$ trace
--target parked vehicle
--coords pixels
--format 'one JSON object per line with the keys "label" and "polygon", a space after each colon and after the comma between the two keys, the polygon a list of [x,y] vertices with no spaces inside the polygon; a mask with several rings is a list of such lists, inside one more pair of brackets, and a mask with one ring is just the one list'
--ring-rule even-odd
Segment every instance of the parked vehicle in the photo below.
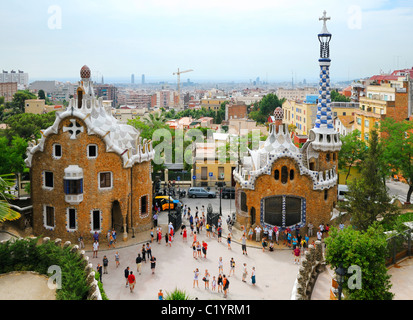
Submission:
{"label": "parked vehicle", "polygon": [[159,203],[157,204],[161,207],[161,211],[170,210],[168,209],[174,210],[176,207],[180,202],[179,200],[175,200],[175,199],[169,196],[156,196],[154,200],[154,203]]}
{"label": "parked vehicle", "polygon": [[347,194],[349,190],[347,185],[338,185],[338,201],[347,201],[346,197],[346,193]]}
{"label": "parked vehicle", "polygon": [[188,197],[197,198],[216,198],[216,193],[214,192],[208,191],[204,188],[197,187],[193,187],[188,190]]}
{"label": "parked vehicle", "polygon": [[227,199],[235,199],[235,188],[223,188],[222,191],[222,198]]}

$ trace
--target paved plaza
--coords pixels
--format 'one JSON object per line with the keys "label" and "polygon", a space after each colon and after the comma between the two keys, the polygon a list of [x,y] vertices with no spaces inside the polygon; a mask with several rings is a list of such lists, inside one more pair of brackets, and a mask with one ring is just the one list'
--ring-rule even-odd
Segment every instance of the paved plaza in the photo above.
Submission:
{"label": "paved plaza", "polygon": [[[192,242],[193,238],[188,235],[188,241],[184,242],[179,232],[176,235],[171,247],[166,246],[164,238],[160,245],[155,241],[152,245],[152,252],[157,261],[155,275],[152,274],[149,262],[143,264],[141,275],[137,275],[135,260],[142,247],[143,242],[150,239],[150,232],[145,235],[140,235],[141,241],[135,238],[135,244],[126,245],[120,241],[119,248],[107,250],[106,242],[102,240],[102,246],[105,250],[100,252],[98,258],[92,258],[92,252],[87,252],[94,267],[99,263],[101,264],[104,254],[109,260],[108,274],[103,275],[103,283],[105,291],[109,299],[114,300],[142,299],[147,300],[157,299],[157,294],[161,288],[164,292],[170,292],[177,288],[185,291],[193,299],[197,298],[201,300],[244,300],[248,299],[257,300],[290,300],[299,265],[295,265],[291,250],[287,249],[280,249],[273,252],[263,252],[259,243],[248,241],[247,255],[243,255],[240,242],[241,232],[233,228],[233,240],[230,251],[226,241],[227,227],[225,221],[222,242],[218,243],[217,238],[207,238],[204,228],[197,239],[208,243],[207,258],[193,259]],[[218,263],[220,256],[224,260],[224,274],[228,276],[230,269],[229,263],[231,258],[234,258],[236,264],[235,275],[229,276],[230,286],[228,297],[224,298],[222,293],[212,291],[212,276],[218,277]],[[130,293],[129,288],[125,287],[124,270],[128,265],[136,276],[137,282],[134,293]],[[250,276],[252,267],[256,269],[257,284],[253,286],[249,278],[247,283],[242,282],[242,270],[245,262]],[[206,289],[202,278],[207,268],[211,276],[210,289]],[[167,212],[162,212],[159,221],[165,233],[167,222]],[[194,269],[199,268],[199,287],[193,288]],[[200,203],[205,205],[206,201],[195,199],[186,199],[185,203],[190,205]],[[224,206],[223,216],[228,213],[229,200],[223,200]],[[116,251],[120,256],[120,266],[116,269],[115,258]],[[191,207],[193,214],[195,207]],[[185,219],[184,223],[189,224]]]}

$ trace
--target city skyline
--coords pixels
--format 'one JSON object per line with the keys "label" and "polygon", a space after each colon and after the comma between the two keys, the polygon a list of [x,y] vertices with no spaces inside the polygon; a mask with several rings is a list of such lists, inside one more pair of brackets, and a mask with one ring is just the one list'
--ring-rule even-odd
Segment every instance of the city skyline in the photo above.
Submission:
{"label": "city skyline", "polygon": [[413,25],[413,5],[407,1],[366,0],[359,4],[349,1],[292,1],[287,3],[278,1],[259,0],[254,2],[232,0],[200,2],[184,0],[124,1],[120,4],[114,1],[51,1],[42,0],[32,4],[20,0],[3,4],[4,11],[3,28],[8,27],[3,42],[10,50],[0,52],[1,69],[6,70],[19,69],[29,73],[31,80],[77,79],[78,75],[72,73],[81,65],[88,64],[97,82],[104,76],[106,82],[130,82],[130,76],[145,74],[147,83],[160,81],[177,82],[173,73],[178,69],[195,69],[192,73],[180,80],[185,82],[189,78],[195,82],[223,81],[248,82],[260,77],[261,81],[275,82],[290,81],[297,83],[306,79],[308,83],[317,81],[318,66],[315,62],[319,54],[317,35],[323,26],[319,19],[325,9],[330,18],[329,29],[334,35],[331,42],[332,68],[331,77],[333,82],[346,81],[403,68],[410,68],[413,64],[413,45],[406,40]]}

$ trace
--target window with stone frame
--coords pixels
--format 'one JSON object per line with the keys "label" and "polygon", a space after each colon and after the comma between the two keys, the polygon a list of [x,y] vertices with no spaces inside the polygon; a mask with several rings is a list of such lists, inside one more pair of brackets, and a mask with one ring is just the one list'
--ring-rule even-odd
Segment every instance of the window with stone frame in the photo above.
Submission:
{"label": "window with stone frame", "polygon": [[52,189],[54,188],[54,176],[53,172],[45,171],[44,174],[44,187]]}
{"label": "window with stone frame", "polygon": [[241,211],[246,212],[248,213],[247,198],[247,196],[245,192],[241,192],[240,195],[240,207]]}
{"label": "window with stone frame", "polygon": [[141,215],[146,215],[148,212],[148,197],[147,195],[140,197],[140,203]]}
{"label": "window with stone frame", "polygon": [[94,144],[92,144],[87,146],[87,156],[89,159],[93,159],[97,158],[98,152],[98,146]]}
{"label": "window with stone frame", "polygon": [[91,225],[92,231],[100,231],[101,227],[101,211],[97,209],[93,210],[92,209],[91,216]]}
{"label": "window with stone frame", "polygon": [[274,173],[274,179],[278,181],[280,178],[280,174],[279,170],[275,170]]}
{"label": "window with stone frame", "polygon": [[99,188],[101,189],[105,189],[112,188],[113,184],[112,183],[112,173],[110,172],[103,172],[99,173]]}
{"label": "window with stone frame", "polygon": [[76,219],[77,221],[77,210],[74,208],[68,208],[67,211],[67,229],[70,230],[76,230],[77,228]]}
{"label": "window with stone frame", "polygon": [[56,159],[60,159],[62,156],[62,146],[59,144],[54,144],[53,147],[53,157]]}
{"label": "window with stone frame", "polygon": [[50,206],[45,206],[44,210],[45,218],[45,226],[48,227],[55,227],[55,212],[54,207]]}

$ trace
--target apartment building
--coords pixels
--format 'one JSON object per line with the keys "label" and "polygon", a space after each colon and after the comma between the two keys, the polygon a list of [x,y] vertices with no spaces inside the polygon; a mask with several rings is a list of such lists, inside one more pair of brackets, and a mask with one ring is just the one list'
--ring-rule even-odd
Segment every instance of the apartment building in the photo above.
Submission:
{"label": "apartment building", "polygon": [[18,85],[17,82],[8,82],[6,83],[0,83],[0,97],[4,97],[5,98],[5,102],[11,102],[13,99],[14,94],[16,93],[18,89]]}

